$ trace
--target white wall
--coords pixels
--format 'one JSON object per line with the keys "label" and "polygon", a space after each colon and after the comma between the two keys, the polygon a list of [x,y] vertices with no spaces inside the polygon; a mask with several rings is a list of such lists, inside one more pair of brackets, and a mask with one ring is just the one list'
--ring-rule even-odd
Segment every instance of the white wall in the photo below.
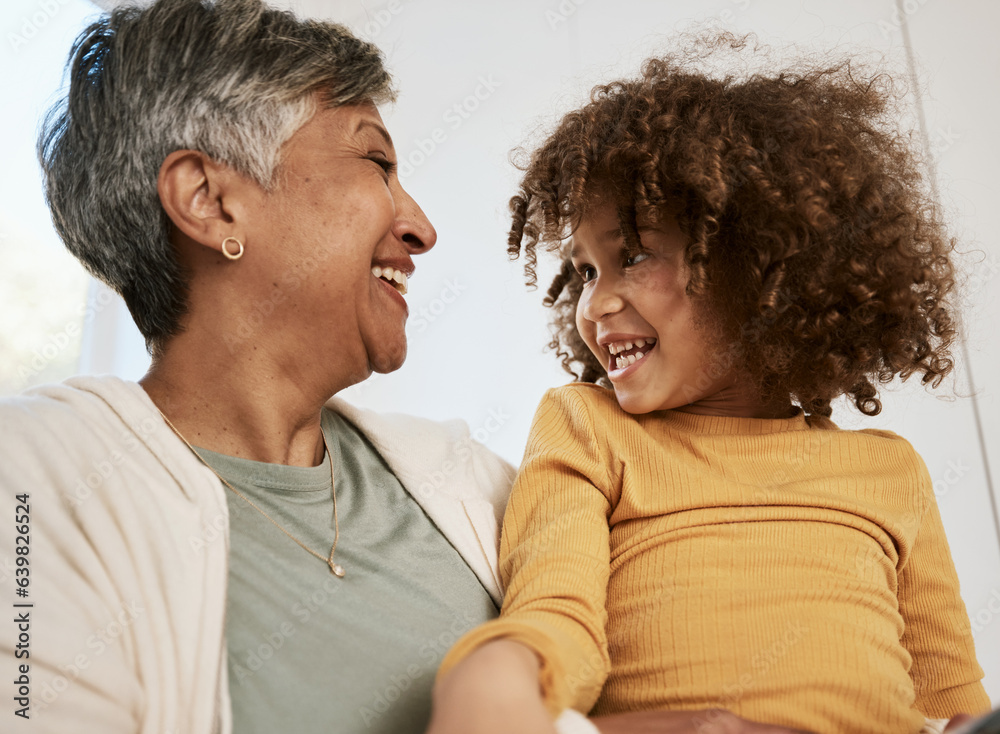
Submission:
{"label": "white wall", "polygon": [[[968,274],[967,359],[961,359],[957,399],[940,400],[913,386],[887,394],[883,415],[869,420],[840,409],[834,417],[845,427],[887,427],[908,437],[924,457],[935,483],[992,699],[1000,703],[1000,607],[1000,545],[986,468],[1000,469],[1000,416],[996,394],[1000,386],[1000,342],[994,330],[1000,321],[1000,248],[990,216],[1000,191],[993,172],[1000,170],[1000,154],[992,131],[1000,112],[994,76],[1000,65],[1000,48],[991,37],[1000,22],[1000,6],[981,0],[879,0],[709,0],[704,2],[511,0],[495,3],[410,0],[364,4],[351,0],[295,0],[284,4],[301,12],[346,22],[384,48],[402,91],[400,102],[385,115],[400,155],[406,185],[437,227],[440,239],[433,253],[419,258],[410,289],[410,355],[406,367],[392,376],[378,376],[348,391],[352,400],[378,409],[466,419],[491,448],[517,462],[534,408],[543,390],[566,380],[551,354],[541,352],[548,339],[540,293],[526,293],[518,265],[505,261],[506,203],[517,181],[506,155],[515,145],[529,143],[562,112],[580,103],[593,83],[636,70],[640,60],[665,43],[666,35],[699,19],[711,19],[739,31],[753,31],[773,44],[876,49],[906,71],[905,29],[919,69],[911,109],[915,120],[922,104],[942,199],[951,212],[962,248],[982,252],[964,259]],[[87,366],[138,377],[146,361],[123,309],[102,308],[87,339],[95,346]],[[975,397],[966,397],[974,376]]]}

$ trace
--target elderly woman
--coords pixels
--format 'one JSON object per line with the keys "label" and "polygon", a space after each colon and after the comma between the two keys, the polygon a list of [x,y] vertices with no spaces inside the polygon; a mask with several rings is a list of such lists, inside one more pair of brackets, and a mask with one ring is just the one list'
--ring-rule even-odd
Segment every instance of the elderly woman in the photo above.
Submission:
{"label": "elderly woman", "polygon": [[[113,378],[78,378],[32,391],[0,405],[0,515],[17,530],[1,542],[15,584],[17,631],[0,636],[4,675],[14,680],[17,714],[44,732],[422,732],[430,716],[430,689],[440,658],[463,632],[496,615],[501,596],[496,570],[497,529],[513,469],[470,438],[465,425],[369,414],[330,397],[375,373],[397,370],[406,355],[407,284],[415,258],[435,246],[435,230],[396,178],[394,147],[375,106],[393,96],[378,50],[334,24],[300,20],[251,0],[161,0],[148,9],[119,9],[85,30],[71,56],[69,97],[48,117],[39,146],[53,219],[68,248],[99,278],[122,295],[154,358],[140,385]],[[779,731],[721,716],[697,718],[693,713],[612,717],[596,722],[603,731],[687,731],[699,720],[734,731]],[[583,717],[568,711],[559,721],[562,731],[595,731]]]}

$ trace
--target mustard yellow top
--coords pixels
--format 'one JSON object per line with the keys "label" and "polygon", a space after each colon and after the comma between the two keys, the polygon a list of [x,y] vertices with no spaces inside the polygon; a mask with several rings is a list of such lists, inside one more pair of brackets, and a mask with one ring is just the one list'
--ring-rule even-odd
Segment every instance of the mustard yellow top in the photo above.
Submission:
{"label": "mustard yellow top", "polygon": [[568,707],[597,714],[657,709],[725,708],[746,718],[820,733],[918,733],[925,719],[989,710],[966,613],[926,466],[907,441],[885,430],[842,431],[826,418],[755,419],[700,416],[670,410],[632,417],[620,409],[611,391],[579,383],[547,392],[537,412],[523,463],[504,518],[500,562],[507,594],[500,618],[468,632],[444,659],[439,676],[491,638],[512,638],[533,648],[542,662],[541,686],[552,712]]}

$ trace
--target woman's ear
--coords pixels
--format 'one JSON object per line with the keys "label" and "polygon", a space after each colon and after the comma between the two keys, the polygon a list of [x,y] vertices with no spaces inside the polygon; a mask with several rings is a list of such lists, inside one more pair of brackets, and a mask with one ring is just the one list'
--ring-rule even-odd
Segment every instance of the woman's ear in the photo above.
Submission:
{"label": "woman's ear", "polygon": [[239,221],[238,213],[245,210],[239,199],[248,194],[248,182],[227,166],[218,163],[198,150],[178,150],[169,154],[161,165],[157,181],[157,189],[161,204],[176,229],[194,243],[221,252],[225,239],[233,237],[243,241],[243,223]]}

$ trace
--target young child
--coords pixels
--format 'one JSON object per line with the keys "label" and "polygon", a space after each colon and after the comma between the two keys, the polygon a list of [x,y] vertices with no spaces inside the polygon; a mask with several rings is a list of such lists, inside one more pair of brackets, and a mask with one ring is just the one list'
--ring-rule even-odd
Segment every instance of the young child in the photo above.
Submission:
{"label": "young child", "polygon": [[[957,331],[949,301],[953,288],[952,246],[907,142],[891,123],[896,92],[884,74],[863,78],[854,63],[804,66],[791,71],[719,79],[675,57],[648,60],[639,78],[597,87],[588,105],[567,115],[531,159],[512,209],[511,255],[527,251],[526,272],[533,283],[538,248],[557,253],[563,265],[545,300],[556,311],[553,346],[578,382],[547,392],[539,408],[503,524],[500,572],[508,590],[501,617],[469,633],[450,651],[439,674],[432,731],[552,731],[548,715],[569,706],[599,715],[627,711],[725,709],[744,718],[826,734],[919,733],[926,721],[989,709],[956,576],[925,464],[905,440],[885,430],[842,431],[830,420],[832,400],[844,395],[866,416],[881,411],[875,385],[916,374],[933,387],[953,368],[948,349]],[[739,39],[721,38],[715,45],[740,47]]]}

